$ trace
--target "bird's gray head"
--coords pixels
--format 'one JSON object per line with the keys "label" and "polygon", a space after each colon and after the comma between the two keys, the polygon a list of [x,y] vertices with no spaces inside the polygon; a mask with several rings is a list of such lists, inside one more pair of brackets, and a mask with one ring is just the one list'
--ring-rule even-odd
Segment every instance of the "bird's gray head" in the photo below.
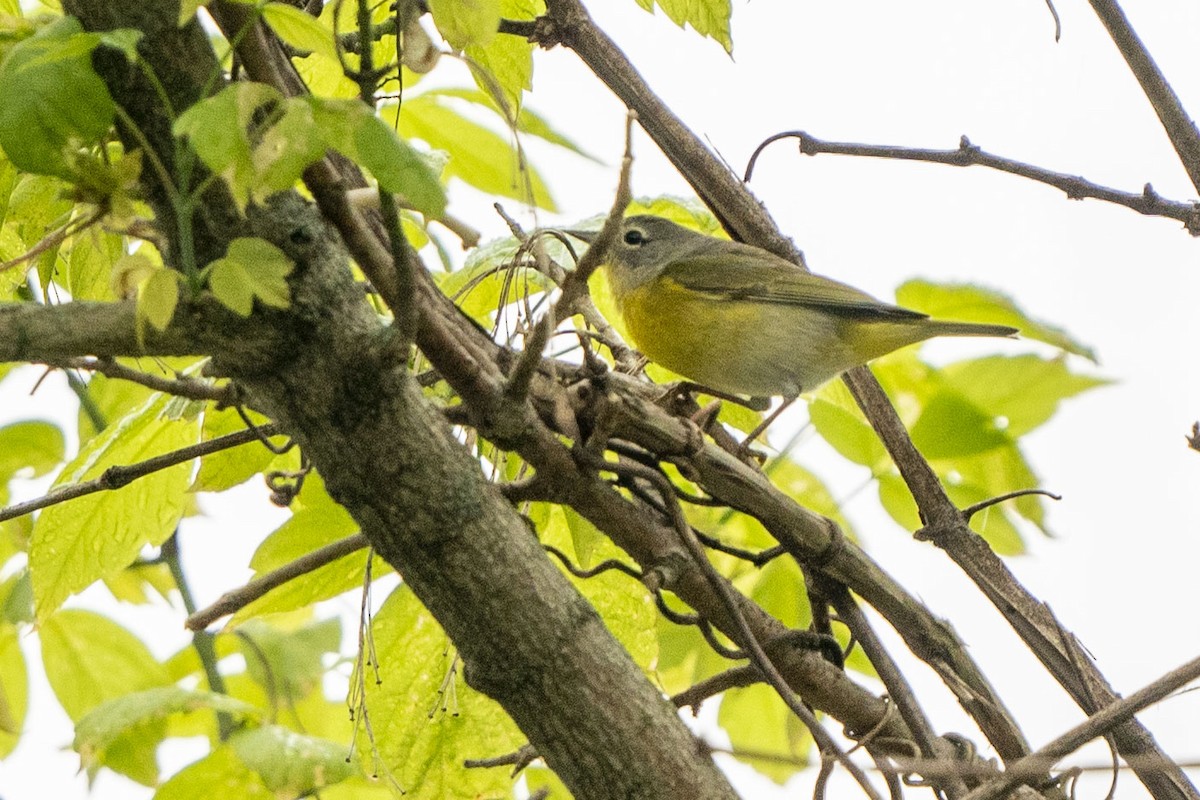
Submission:
{"label": "bird's gray head", "polygon": [[[649,272],[648,268],[664,266],[705,241],[707,237],[683,227],[665,218],[652,215],[636,215],[624,219],[622,228],[606,254],[605,262],[614,267],[627,269],[635,273],[643,271]],[[596,232],[569,231],[571,234],[590,242],[594,241]],[[646,278],[650,275],[628,275],[630,279]]]}

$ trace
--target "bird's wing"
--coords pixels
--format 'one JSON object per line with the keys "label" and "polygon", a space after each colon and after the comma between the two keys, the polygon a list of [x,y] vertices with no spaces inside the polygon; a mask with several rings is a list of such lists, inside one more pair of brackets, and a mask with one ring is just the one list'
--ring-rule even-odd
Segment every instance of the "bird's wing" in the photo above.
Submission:
{"label": "bird's wing", "polygon": [[866,319],[891,320],[912,320],[928,318],[925,314],[881,302],[864,292],[834,280],[809,273],[787,261],[746,245],[740,245],[732,250],[703,248],[681,257],[677,262],[665,268],[660,277],[674,281],[683,287],[717,299],[756,301],[766,303],[809,307],[833,315]]}

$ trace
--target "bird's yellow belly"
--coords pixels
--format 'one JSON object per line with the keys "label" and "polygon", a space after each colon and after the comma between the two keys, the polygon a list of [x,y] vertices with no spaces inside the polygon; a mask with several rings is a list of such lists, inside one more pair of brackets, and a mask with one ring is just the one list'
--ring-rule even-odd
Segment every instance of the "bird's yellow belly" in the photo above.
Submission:
{"label": "bird's yellow belly", "polygon": [[[761,397],[790,396],[813,389],[858,362],[842,336],[842,325],[834,317],[810,311],[804,315],[804,330],[797,330],[798,310],[783,305],[717,298],[686,289],[669,280],[658,280],[617,295],[616,300],[633,343],[652,360],[694,382],[725,392]],[[819,352],[810,345],[815,341],[824,343]]]}

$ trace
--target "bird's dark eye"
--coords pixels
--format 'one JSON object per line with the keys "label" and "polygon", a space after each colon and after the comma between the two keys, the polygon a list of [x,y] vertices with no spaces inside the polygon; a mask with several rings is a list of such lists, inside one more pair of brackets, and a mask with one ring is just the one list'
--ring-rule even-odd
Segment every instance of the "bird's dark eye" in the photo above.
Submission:
{"label": "bird's dark eye", "polygon": [[645,239],[644,234],[639,230],[633,229],[625,232],[623,239],[626,244],[636,246],[644,243]]}

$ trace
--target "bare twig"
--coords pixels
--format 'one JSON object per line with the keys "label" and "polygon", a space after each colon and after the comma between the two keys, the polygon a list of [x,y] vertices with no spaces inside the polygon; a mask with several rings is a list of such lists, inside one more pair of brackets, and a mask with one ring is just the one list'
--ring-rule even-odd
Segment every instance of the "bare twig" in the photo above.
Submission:
{"label": "bare twig", "polygon": [[[0,509],[0,522],[19,517],[40,509],[98,492],[117,489],[153,473],[191,460],[255,441],[258,437],[254,431],[239,431],[177,450],[130,465],[116,465],[108,468],[95,479],[56,488],[39,498]],[[279,432],[278,425],[260,426],[259,431],[272,435]]]}
{"label": "bare twig", "polygon": [[83,370],[102,374],[109,378],[124,380],[139,384],[156,391],[195,400],[210,400],[216,402],[219,407],[233,405],[236,400],[236,390],[231,382],[220,385],[206,380],[178,374],[173,378],[167,378],[128,367],[112,359],[104,358],[83,357],[48,364],[59,368]]}
{"label": "bare twig", "polygon": [[[870,799],[881,800],[877,791],[856,763],[845,754],[816,718],[813,712],[800,701],[766,654],[742,612],[735,591],[709,562],[700,543],[696,538],[673,491],[671,482],[661,473],[638,464],[616,464],[600,461],[594,467],[646,481],[655,487],[681,542],[714,592],[721,600],[727,613],[740,634],[739,644],[746,649],[752,662],[796,717],[802,721],[809,730],[822,753],[834,758],[847,769]],[[580,447],[579,453],[583,454],[588,451]]]}
{"label": "bare twig", "polygon": [[369,542],[363,534],[357,533],[317,549],[249,582],[240,588],[226,592],[216,602],[191,614],[185,622],[185,627],[194,631],[202,630],[218,619],[238,611],[276,587],[368,546]]}
{"label": "bare twig", "polygon": [[1200,192],[1200,134],[1173,89],[1136,33],[1116,0],[1090,0],[1091,6],[1102,22],[1150,101],[1194,187]]}
{"label": "bare twig", "polygon": [[[1090,659],[1074,657],[1064,646],[1078,647],[1074,637],[1062,637],[1064,628],[1046,604],[1033,597],[985,542],[968,527],[959,510],[950,501],[933,470],[916,449],[881,387],[866,367],[859,367],[843,376],[852,393],[892,457],[928,524],[920,533],[946,552],[998,609],[1040,662],[1086,713],[1097,712],[1095,697],[1102,703],[1116,701],[1118,696]],[[1158,800],[1169,798],[1200,798],[1194,787],[1181,770],[1135,768],[1140,780]],[[1111,732],[1122,756],[1141,755],[1151,752],[1160,754],[1165,765],[1171,763],[1148,730],[1135,719],[1125,720]]]}
{"label": "bare twig", "polygon": [[[839,618],[849,629],[870,660],[888,692],[888,696],[904,720],[922,754],[928,758],[936,757],[939,752],[936,735],[929,720],[921,708],[908,682],[845,586],[819,576],[813,576],[819,584],[819,591],[836,608]],[[965,794],[966,787],[961,782],[943,787],[952,798]]]}
{"label": "bare twig", "polygon": [[1181,222],[1191,235],[1200,237],[1200,203],[1162,199],[1148,183],[1140,193],[1127,192],[1099,185],[1080,177],[1054,171],[984,151],[965,136],[961,137],[958,148],[945,150],[827,141],[816,138],[803,131],[790,131],[773,135],[762,142],[752,155],[747,165],[744,180],[750,181],[758,158],[767,146],[782,139],[798,139],[800,153],[807,155],[841,155],[899,160],[911,160],[960,167],[980,166],[1015,175],[1048,185],[1063,191],[1071,199],[1097,199],[1125,207],[1144,215],[1170,218]]}
{"label": "bare twig", "polygon": [[726,670],[708,678],[673,696],[670,701],[678,708],[692,708],[697,713],[702,702],[729,689],[749,686],[763,681],[762,673],[753,665],[744,665]]}
{"label": "bare twig", "polygon": [[[1141,710],[1164,699],[1190,682],[1200,677],[1200,658],[1195,658],[1127,697],[1111,703],[1091,716],[1084,722],[1061,735],[1030,755],[1011,765],[1002,776],[971,792],[962,800],[998,800],[1019,784],[1040,777],[1059,760],[1093,739],[1106,734]],[[1160,768],[1167,765],[1161,762],[1152,766]]]}

